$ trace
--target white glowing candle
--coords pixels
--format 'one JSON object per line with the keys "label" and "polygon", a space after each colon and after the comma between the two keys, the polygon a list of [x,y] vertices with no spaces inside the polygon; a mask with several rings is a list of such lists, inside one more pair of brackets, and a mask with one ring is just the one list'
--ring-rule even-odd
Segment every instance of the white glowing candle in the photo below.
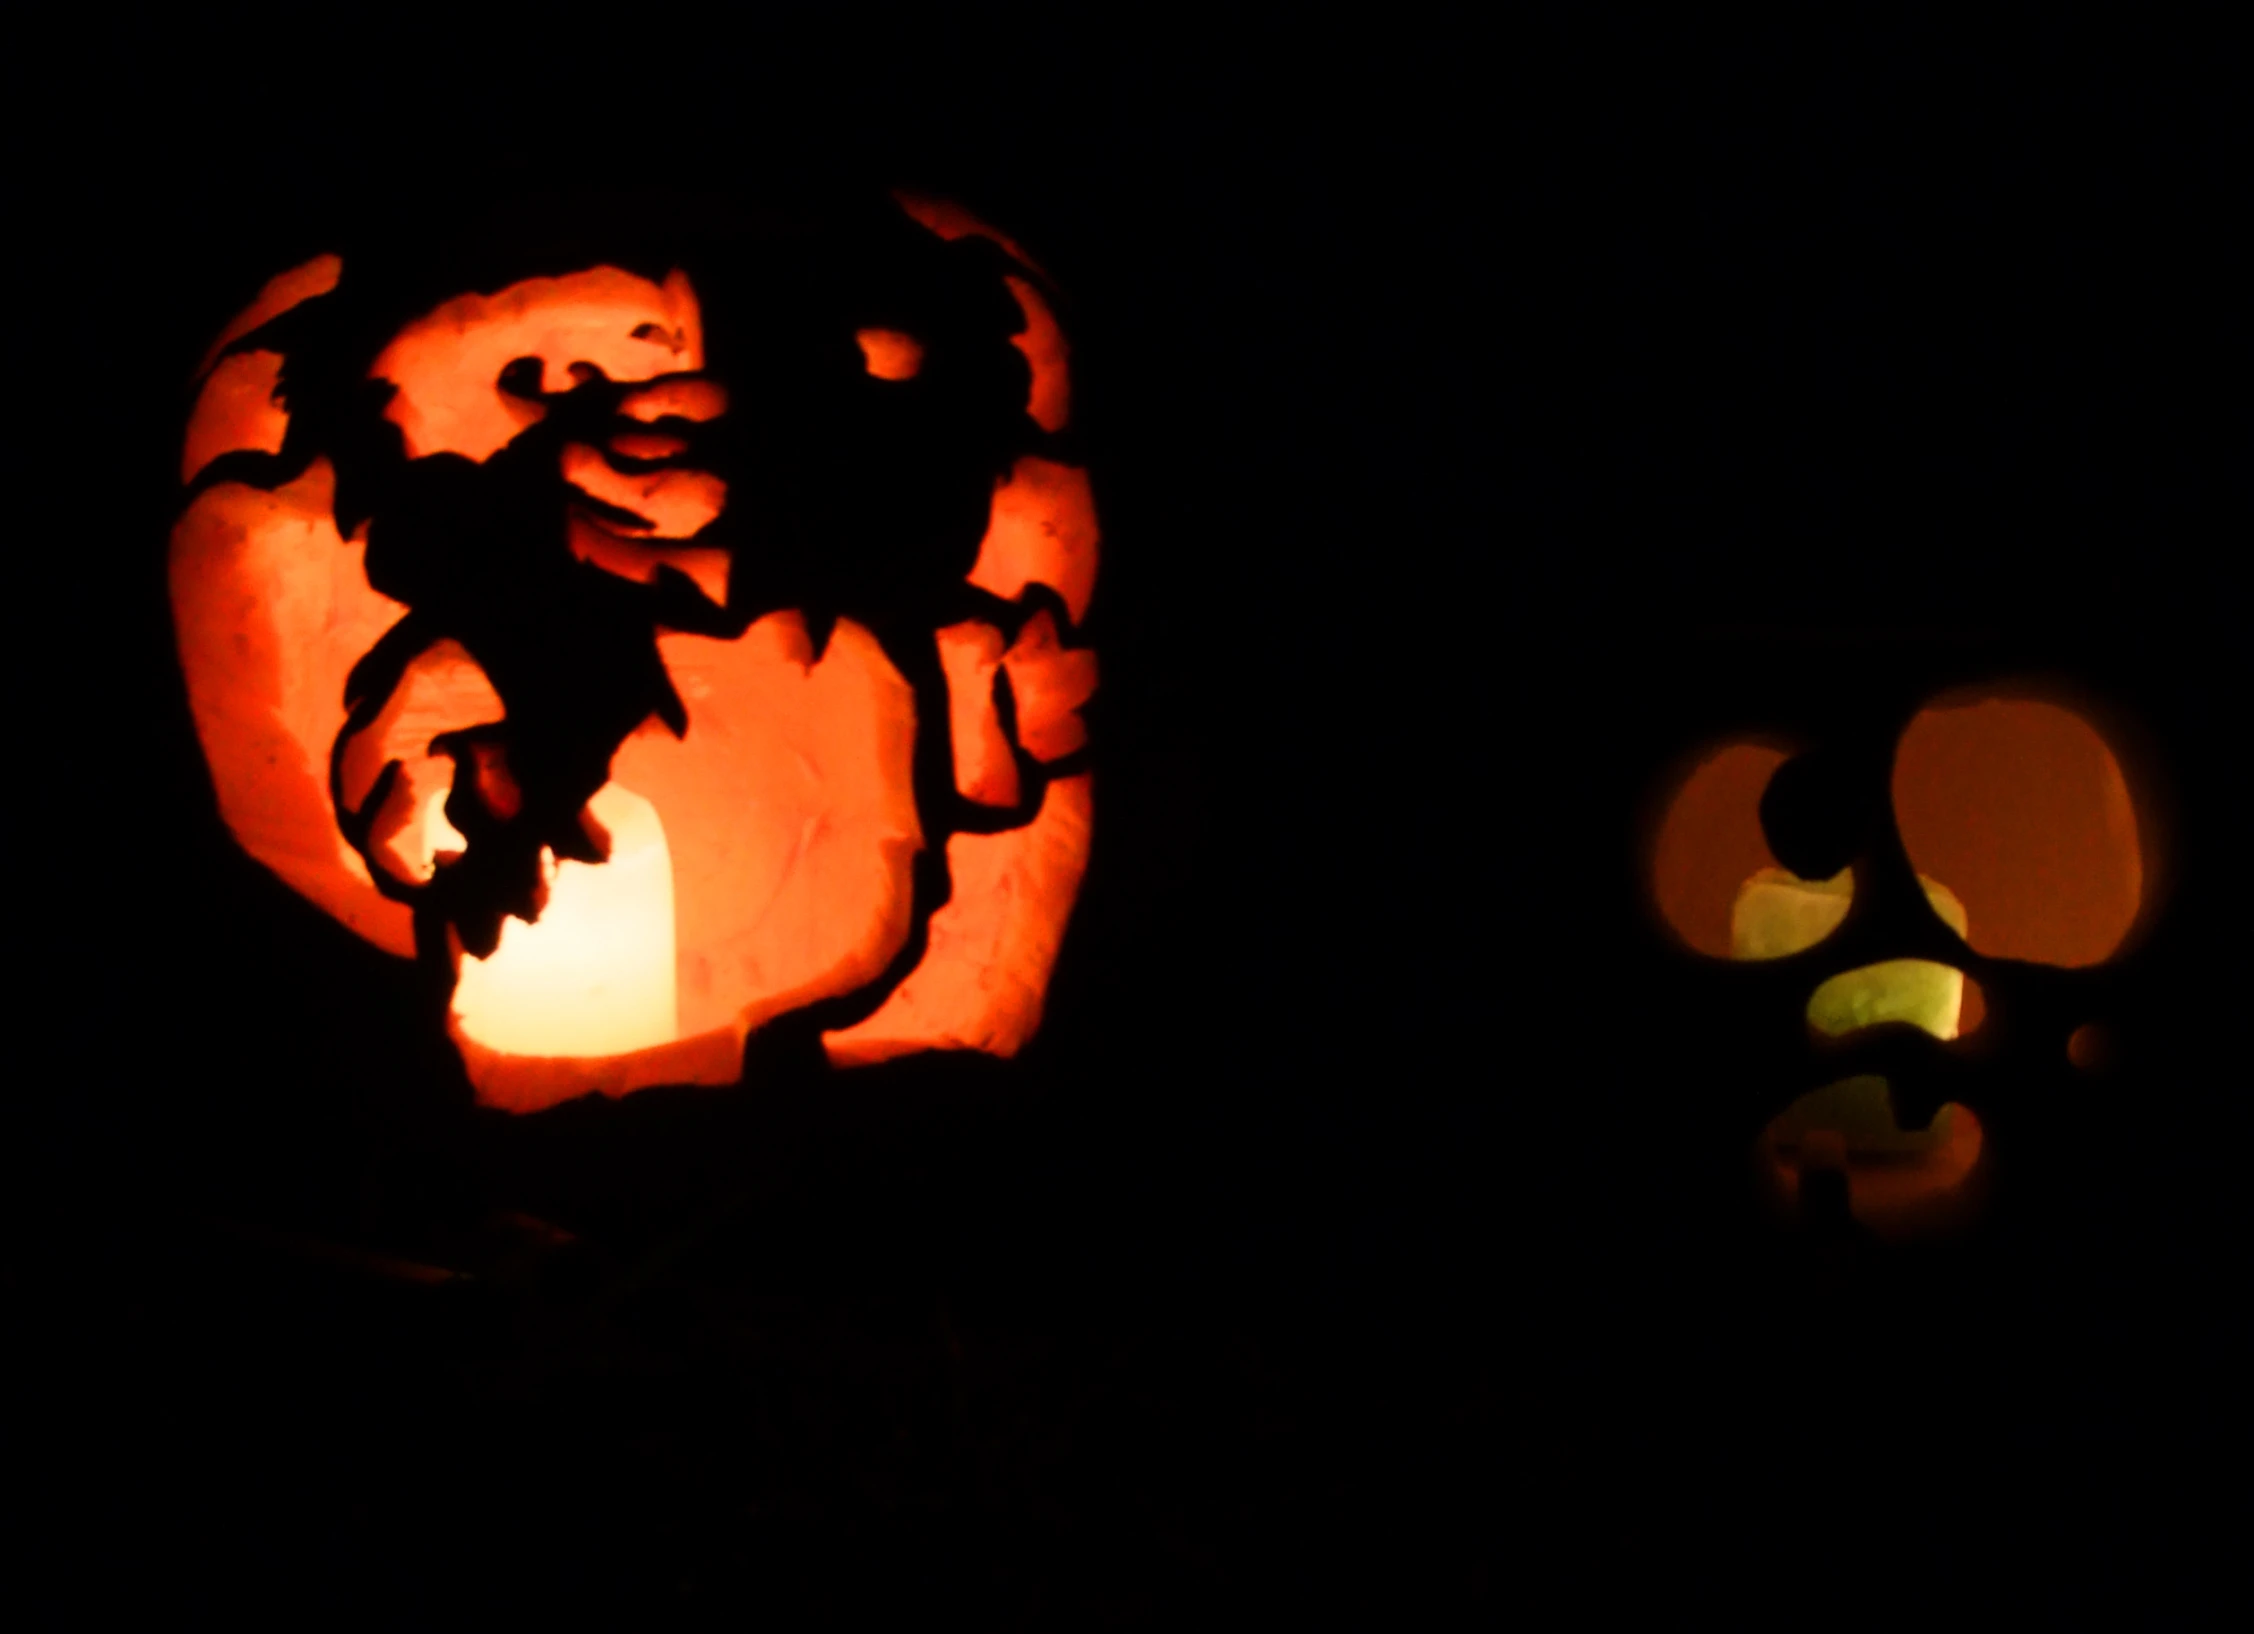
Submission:
{"label": "white glowing candle", "polygon": [[[674,1041],[678,1036],[674,897],[670,857],[662,824],[651,802],[611,783],[595,794],[589,806],[611,837],[610,858],[599,865],[545,858],[551,871],[548,900],[536,923],[505,919],[498,945],[488,958],[462,957],[452,1005],[462,1036],[498,1052],[531,1057],[607,1057]],[[442,812],[426,812],[426,833],[444,824]]]}

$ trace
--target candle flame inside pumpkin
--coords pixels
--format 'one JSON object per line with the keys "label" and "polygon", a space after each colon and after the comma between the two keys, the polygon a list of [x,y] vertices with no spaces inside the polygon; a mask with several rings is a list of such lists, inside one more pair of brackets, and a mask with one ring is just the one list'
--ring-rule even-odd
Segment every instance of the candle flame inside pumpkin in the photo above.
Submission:
{"label": "candle flame inside pumpkin", "polygon": [[[454,1023],[464,1036],[492,1050],[528,1057],[606,1057],[673,1042],[680,1032],[676,986],[674,878],[664,828],[652,803],[614,783],[600,790],[589,805],[611,839],[610,857],[600,865],[549,858],[549,894],[537,921],[506,920],[495,952],[485,959],[461,957],[453,1003]],[[443,811],[432,810],[425,818],[444,824]]]}

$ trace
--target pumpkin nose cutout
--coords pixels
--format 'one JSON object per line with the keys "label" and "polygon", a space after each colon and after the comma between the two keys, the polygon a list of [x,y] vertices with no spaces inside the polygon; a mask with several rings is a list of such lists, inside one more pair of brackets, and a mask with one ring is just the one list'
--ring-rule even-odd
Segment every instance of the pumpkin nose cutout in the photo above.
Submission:
{"label": "pumpkin nose cutout", "polygon": [[1963,1001],[1964,974],[1954,968],[1927,960],[1899,959],[1884,961],[1839,974],[1822,983],[1811,996],[1806,1011],[1810,1026],[1828,1037],[1839,1037],[1861,1029],[1896,1022],[1908,1022],[1943,1040],[1957,1037]]}

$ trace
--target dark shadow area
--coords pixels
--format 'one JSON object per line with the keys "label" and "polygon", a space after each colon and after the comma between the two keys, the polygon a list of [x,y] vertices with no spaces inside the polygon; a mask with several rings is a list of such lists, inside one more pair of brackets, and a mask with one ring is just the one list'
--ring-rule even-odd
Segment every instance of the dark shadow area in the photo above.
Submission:
{"label": "dark shadow area", "polygon": [[[1216,33],[1203,51],[1002,21],[868,51],[788,36],[667,45],[680,85],[579,101],[595,67],[560,46],[424,52],[346,24],[317,60],[368,64],[348,87],[282,39],[96,51],[75,71],[137,144],[55,149],[33,246],[57,308],[24,464],[41,507],[8,637],[25,671],[18,962],[33,967],[7,1269],[51,1558],[94,1557],[62,1603],[285,1605],[315,1625],[440,1626],[568,1611],[637,1627],[764,1614],[792,1627],[971,1608],[1000,1626],[1135,1626],[1351,1607],[1413,1629],[1577,1599],[1776,1606],[1787,1582],[1885,1581],[1904,1596],[2013,1574],[2024,1520],[2066,1505],[2089,1596],[2198,1607],[2200,1527],[2174,1510],[2220,1417],[2223,1314],[2245,1281],[2227,1180],[2237,818],[2225,430],[2217,158],[2230,130],[2182,67],[2128,49],[1976,47],[2017,76],[1961,83],[1921,51],[1534,27],[1503,67],[1401,42],[1354,52]],[[1095,848],[1034,1041],[1012,1062],[946,1054],[833,1073],[813,1040],[898,980],[754,1038],[743,1085],[586,1100],[522,1119],[472,1110],[426,971],[368,947],[246,857],[221,825],[179,674],[163,570],[191,375],[217,330],[275,272],[351,243],[393,257],[290,355],[330,360],[276,465],[366,432],[365,357],[440,295],[599,260],[696,278],[731,413],[682,433],[731,483],[724,522],[769,547],[720,606],[677,579],[583,589],[491,552],[533,487],[421,496],[373,450],[338,501],[373,517],[369,560],[438,635],[486,645],[510,672],[521,824],[424,927],[491,925],[542,844],[561,850],[602,755],[667,698],[647,661],[657,629],[731,630],[780,606],[866,624],[944,722],[932,628],[1035,613],[959,590],[994,472],[1027,451],[1087,464],[1104,537],[1093,611]],[[1993,1194],[1955,1243],[1877,1245],[1818,1207],[1797,1231],[1762,1215],[1746,1151],[1812,1058],[1802,1014],[1816,971],[1924,950],[1936,932],[1883,806],[1892,735],[1940,690],[2032,673],[2086,694],[2153,818],[2150,931],[2103,968],[2058,972],[1951,951],[1989,1011],[1963,1047],[1883,1035],[1868,1045],[1908,1109],[1959,1099],[1991,1133]],[[1758,967],[1697,958],[1665,935],[1638,878],[1660,774],[1704,742],[1767,731],[1808,743],[1769,835],[1812,869],[1851,855],[1883,883],[1821,949]],[[1071,443],[1029,424],[997,251],[914,236],[872,203],[897,184],[956,198],[1026,247],[1073,338]],[[812,338],[860,321],[958,337],[963,370],[895,418],[850,395]],[[476,560],[574,636],[567,664],[446,574]],[[542,395],[555,438],[613,425],[617,382]],[[944,730],[918,738],[922,809],[965,826]],[[2115,1043],[2104,1072],[2071,1066],[2064,1040],[2093,1022]]]}

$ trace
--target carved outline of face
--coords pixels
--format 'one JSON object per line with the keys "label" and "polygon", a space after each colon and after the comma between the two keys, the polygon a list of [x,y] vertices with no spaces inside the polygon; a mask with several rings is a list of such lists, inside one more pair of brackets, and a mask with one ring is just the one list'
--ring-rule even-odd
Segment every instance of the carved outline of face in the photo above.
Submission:
{"label": "carved outline of face", "polygon": [[2001,681],[1942,687],[1816,739],[1804,733],[1715,741],[1674,779],[1648,851],[1654,905],[1680,947],[1734,968],[1701,981],[1738,1021],[1752,1022],[1747,1110],[1763,1120],[1756,1173],[1778,1204],[1845,1210],[1879,1236],[1916,1236],[1960,1225],[1978,1209],[1993,1136],[2041,1118],[2039,1084],[2067,1066],[2090,1064],[2088,1024],[2108,1010],[2104,983],[2153,916],[2144,877],[2148,827],[2139,816],[2102,710],[2063,683]]}

